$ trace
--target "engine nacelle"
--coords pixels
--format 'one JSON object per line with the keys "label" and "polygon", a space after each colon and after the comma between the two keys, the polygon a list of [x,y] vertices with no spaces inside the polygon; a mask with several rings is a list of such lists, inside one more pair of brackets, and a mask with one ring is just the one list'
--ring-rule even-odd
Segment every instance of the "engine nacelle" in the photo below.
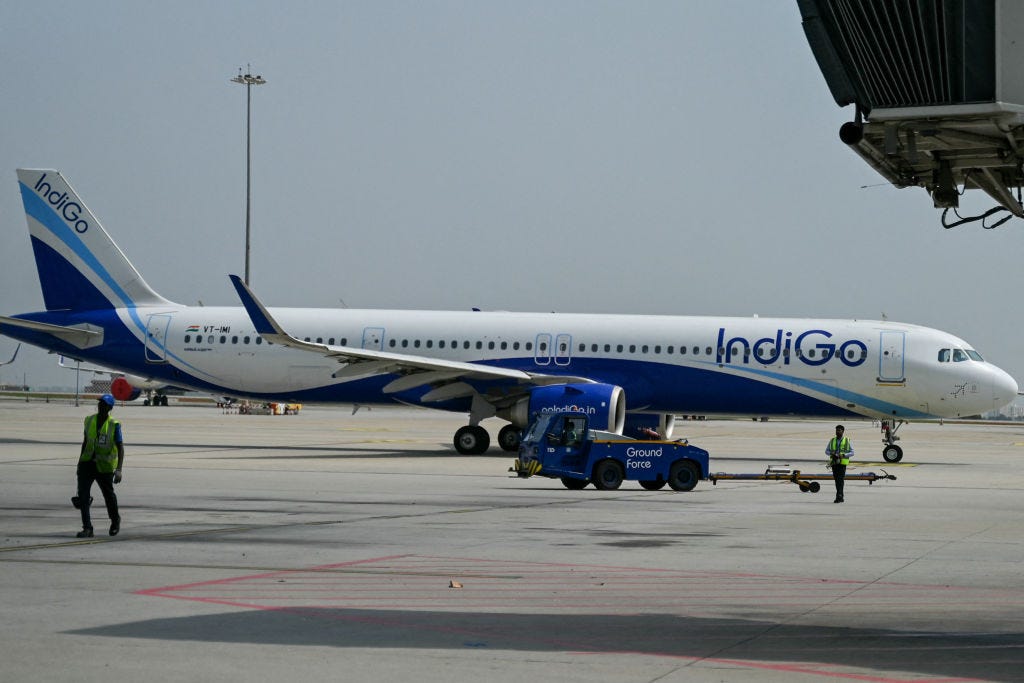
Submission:
{"label": "engine nacelle", "polygon": [[654,438],[666,440],[671,439],[674,431],[675,419],[675,414],[653,414],[631,413],[625,416],[623,435],[639,439],[650,439]]}
{"label": "engine nacelle", "polygon": [[117,377],[110,384],[111,393],[117,401],[130,401],[136,399],[141,393],[141,389],[133,385],[124,377]]}
{"label": "engine nacelle", "polygon": [[528,397],[520,400],[511,407],[497,411],[497,416],[509,421],[515,426],[521,428],[528,426],[535,414],[555,412],[579,412],[587,415],[591,428],[622,434],[625,416],[625,392],[620,386],[596,383],[594,384],[567,384],[543,386],[533,389]]}

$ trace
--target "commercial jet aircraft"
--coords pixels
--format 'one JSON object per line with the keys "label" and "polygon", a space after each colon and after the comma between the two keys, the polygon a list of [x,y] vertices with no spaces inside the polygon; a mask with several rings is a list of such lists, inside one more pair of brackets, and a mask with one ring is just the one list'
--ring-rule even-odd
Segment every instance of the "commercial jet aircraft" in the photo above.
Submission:
{"label": "commercial jet aircraft", "polygon": [[[538,313],[266,308],[237,276],[231,276],[243,307],[192,307],[174,303],[154,292],[58,171],[20,169],[17,173],[46,310],[0,318],[0,333],[60,354],[168,384],[212,393],[270,401],[359,404],[399,403],[468,413],[468,424],[455,432],[454,445],[459,453],[478,454],[489,448],[490,436],[479,422],[494,415],[509,422],[497,435],[501,448],[515,450],[521,431],[537,412],[571,409],[588,413],[592,427],[632,436],[652,429],[670,439],[676,414],[874,418],[900,426],[904,421],[972,416],[1004,406],[1017,396],[1017,382],[958,337],[935,329],[886,321]],[[885,432],[883,458],[894,462],[903,457],[892,430]]]}

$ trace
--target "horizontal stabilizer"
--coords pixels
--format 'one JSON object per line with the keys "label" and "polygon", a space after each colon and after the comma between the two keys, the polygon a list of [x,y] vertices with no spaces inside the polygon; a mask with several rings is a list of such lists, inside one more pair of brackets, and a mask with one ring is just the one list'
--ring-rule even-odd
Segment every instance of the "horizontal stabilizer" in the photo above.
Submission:
{"label": "horizontal stabilizer", "polygon": [[102,345],[103,341],[103,329],[89,324],[83,324],[72,326],[62,326],[3,316],[0,316],[0,323],[14,327],[31,330],[48,334],[81,349]]}

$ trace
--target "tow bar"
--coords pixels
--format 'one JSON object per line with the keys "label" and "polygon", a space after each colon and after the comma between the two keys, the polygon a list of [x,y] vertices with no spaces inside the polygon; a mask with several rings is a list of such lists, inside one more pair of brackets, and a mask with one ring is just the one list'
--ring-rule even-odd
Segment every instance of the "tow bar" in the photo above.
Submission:
{"label": "tow bar", "polygon": [[[803,474],[800,470],[783,467],[769,466],[763,474],[749,473],[715,473],[708,476],[714,486],[720,480],[730,480],[753,481],[757,480],[778,481],[788,481],[797,485],[801,492],[819,492],[821,487],[818,482],[824,480],[832,480],[833,476],[829,473],[815,474]],[[883,479],[896,480],[896,476],[882,470],[882,475],[872,472],[845,474],[844,481],[866,481],[870,484]]]}

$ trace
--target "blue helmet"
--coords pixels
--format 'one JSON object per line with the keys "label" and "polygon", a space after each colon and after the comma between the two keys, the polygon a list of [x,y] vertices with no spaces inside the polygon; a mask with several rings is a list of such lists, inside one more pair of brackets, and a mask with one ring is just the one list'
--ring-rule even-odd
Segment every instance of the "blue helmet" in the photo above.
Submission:
{"label": "blue helmet", "polygon": [[112,395],[108,393],[103,395],[99,397],[99,400],[104,402],[111,408],[115,406],[115,399]]}

